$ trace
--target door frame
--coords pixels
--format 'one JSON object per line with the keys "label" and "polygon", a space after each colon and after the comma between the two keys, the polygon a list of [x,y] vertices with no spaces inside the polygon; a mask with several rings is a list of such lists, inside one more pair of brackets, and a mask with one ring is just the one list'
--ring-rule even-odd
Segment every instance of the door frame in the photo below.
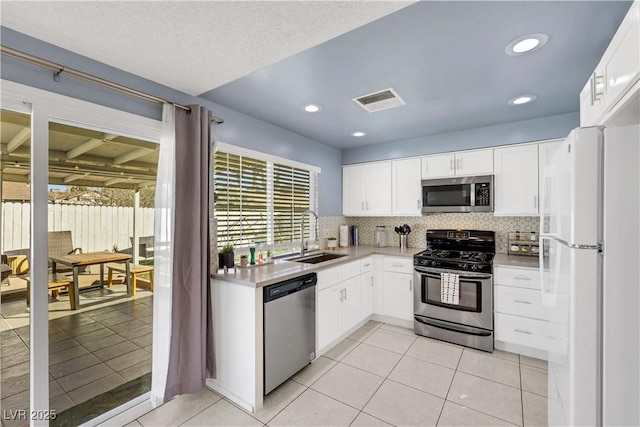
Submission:
{"label": "door frame", "polygon": [[[48,181],[48,169],[49,123],[54,122],[100,130],[121,135],[161,143],[164,122],[65,96],[6,80],[0,80],[0,108],[31,114],[31,230],[30,234],[31,260],[30,277],[31,283],[42,283],[47,281]],[[41,289],[31,286],[30,333],[31,338],[30,355],[30,411],[45,414],[49,412],[49,384],[48,295],[45,288]],[[158,396],[163,396],[165,390],[155,390],[152,380],[152,391],[120,406],[84,424],[97,425],[115,417],[123,424],[138,417],[158,404]],[[153,329],[154,348],[169,348],[170,331],[158,324],[154,316]],[[154,313],[159,306],[163,312],[170,311],[171,300],[161,296],[167,293],[158,293],[154,298]],[[152,357],[152,371],[163,370],[166,378],[166,368],[154,350]],[[30,419],[30,426],[48,426],[48,420]],[[48,147],[44,151],[38,147]]]}

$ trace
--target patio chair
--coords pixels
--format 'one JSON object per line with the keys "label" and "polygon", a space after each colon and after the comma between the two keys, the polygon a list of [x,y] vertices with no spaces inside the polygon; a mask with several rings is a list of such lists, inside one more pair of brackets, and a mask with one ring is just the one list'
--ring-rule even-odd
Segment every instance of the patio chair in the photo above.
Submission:
{"label": "patio chair", "polygon": [[29,267],[30,249],[19,249],[15,250],[11,250],[7,251],[2,254],[2,263],[8,265],[11,270],[11,275],[15,275],[19,276],[24,275],[29,273]]}
{"label": "patio chair", "polygon": [[[145,259],[149,258],[153,258],[154,250],[154,235],[150,236],[143,236],[138,238],[139,248],[139,257]],[[130,237],[131,243],[133,247],[134,242],[134,238]]]}
{"label": "patio chair", "polygon": [[0,282],[2,282],[6,279],[12,274],[12,270],[11,267],[9,267],[6,255],[2,255],[2,259],[0,265]]}
{"label": "patio chair", "polygon": [[[48,233],[48,256],[54,256],[67,255],[77,253],[82,253],[82,249],[73,247],[71,231],[52,231]],[[73,269],[62,265],[57,265],[57,273],[73,271],[71,270]],[[79,269],[83,272],[87,267]],[[51,268],[51,264],[49,262],[49,268]]]}

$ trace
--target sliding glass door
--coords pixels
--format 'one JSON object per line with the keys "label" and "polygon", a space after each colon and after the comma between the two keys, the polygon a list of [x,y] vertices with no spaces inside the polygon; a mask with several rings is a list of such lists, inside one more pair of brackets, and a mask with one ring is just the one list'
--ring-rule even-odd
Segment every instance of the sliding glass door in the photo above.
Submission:
{"label": "sliding glass door", "polygon": [[2,359],[1,368],[3,425],[46,425],[55,418],[57,425],[77,425],[94,420],[104,420],[135,403],[149,402],[154,342],[154,199],[161,126],[159,122],[37,90],[3,82],[1,160],[2,207],[0,249],[9,268],[6,279],[3,272],[0,324]]}

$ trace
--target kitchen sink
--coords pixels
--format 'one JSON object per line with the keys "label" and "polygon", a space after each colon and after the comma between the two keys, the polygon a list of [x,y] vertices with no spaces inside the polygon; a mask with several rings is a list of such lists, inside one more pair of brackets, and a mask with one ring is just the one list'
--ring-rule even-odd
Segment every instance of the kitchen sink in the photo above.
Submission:
{"label": "kitchen sink", "polygon": [[290,261],[298,262],[310,264],[316,264],[335,259],[348,256],[344,254],[326,253],[317,253],[300,257],[293,258],[287,259]]}

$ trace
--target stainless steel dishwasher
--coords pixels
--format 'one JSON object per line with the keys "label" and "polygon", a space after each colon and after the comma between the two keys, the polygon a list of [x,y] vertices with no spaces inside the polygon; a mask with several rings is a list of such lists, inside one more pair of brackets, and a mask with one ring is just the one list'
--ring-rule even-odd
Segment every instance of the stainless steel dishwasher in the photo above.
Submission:
{"label": "stainless steel dishwasher", "polygon": [[267,394],[315,359],[315,288],[317,280],[316,273],[306,275],[265,287],[263,291],[264,307],[264,394]]}

